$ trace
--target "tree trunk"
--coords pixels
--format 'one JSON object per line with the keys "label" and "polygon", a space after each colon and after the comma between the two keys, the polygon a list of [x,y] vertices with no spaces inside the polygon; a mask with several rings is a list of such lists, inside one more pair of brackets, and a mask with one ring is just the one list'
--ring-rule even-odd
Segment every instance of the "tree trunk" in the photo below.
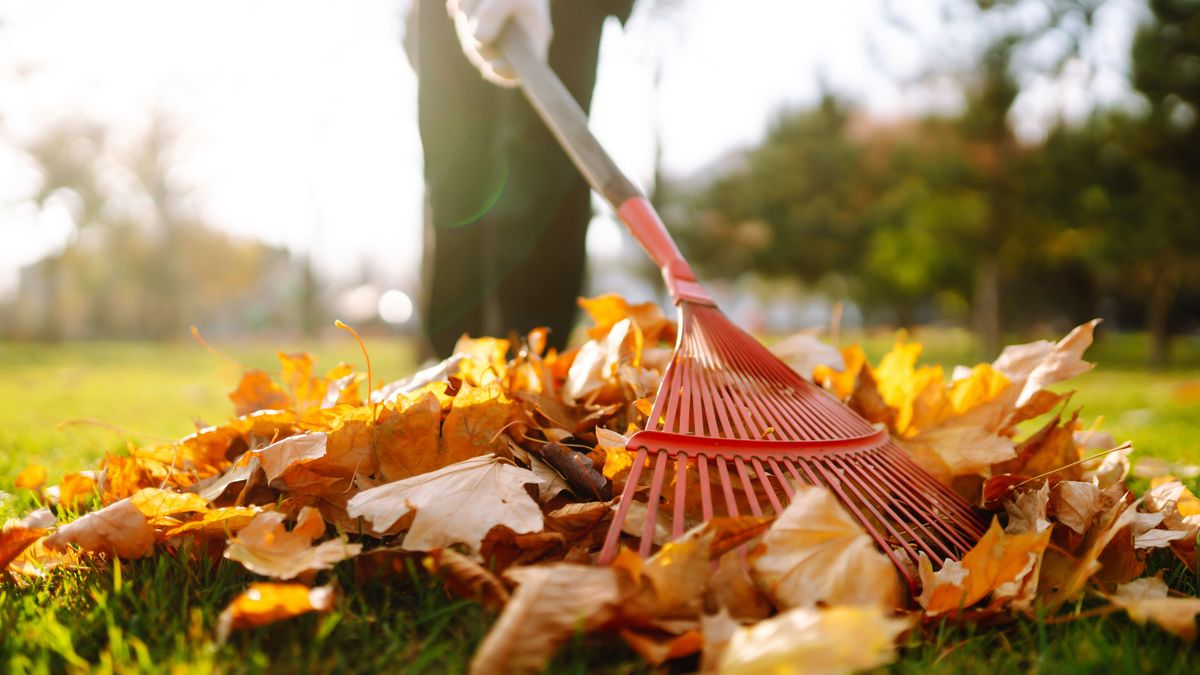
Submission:
{"label": "tree trunk", "polygon": [[1148,360],[1151,366],[1166,366],[1169,354],[1169,318],[1178,288],[1178,275],[1173,265],[1164,264],[1159,270],[1147,301],[1146,325],[1150,338]]}
{"label": "tree trunk", "polygon": [[1001,339],[1000,318],[999,262],[991,257],[983,259],[976,270],[973,292],[974,297],[972,305],[975,328],[979,336],[984,359],[992,359],[998,353]]}

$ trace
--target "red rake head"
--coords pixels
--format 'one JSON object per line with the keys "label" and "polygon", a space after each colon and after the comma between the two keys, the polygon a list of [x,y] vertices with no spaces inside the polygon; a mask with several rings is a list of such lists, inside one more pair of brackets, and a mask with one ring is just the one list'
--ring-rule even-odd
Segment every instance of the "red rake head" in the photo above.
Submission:
{"label": "red rake head", "polygon": [[[957,560],[984,534],[981,518],[965,501],[917,466],[889,437],[818,386],[803,379],[757,341],[729,321],[716,306],[686,302],[680,303],[680,329],[676,352],[663,378],[646,430],[634,435],[626,447],[637,454],[599,559],[602,565],[613,559],[634,504],[645,490],[641,483],[645,469],[651,469],[645,519],[640,528],[639,554],[650,555],[661,509],[670,513],[670,538],[678,537],[694,522],[720,516],[779,514],[792,496],[796,483],[828,487],[892,560],[914,590],[918,552],[924,552],[936,564],[946,558]],[[674,475],[674,487],[663,490],[669,473]]]}

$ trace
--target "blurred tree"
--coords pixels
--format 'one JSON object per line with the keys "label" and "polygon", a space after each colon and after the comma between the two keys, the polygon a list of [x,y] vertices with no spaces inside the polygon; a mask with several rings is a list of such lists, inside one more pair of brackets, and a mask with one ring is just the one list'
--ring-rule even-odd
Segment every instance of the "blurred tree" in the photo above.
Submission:
{"label": "blurred tree", "polygon": [[172,170],[173,131],[165,120],[158,120],[123,153],[113,148],[103,127],[90,122],[76,120],[52,124],[24,148],[41,176],[31,201],[40,208],[67,208],[75,228],[64,247],[21,271],[17,293],[4,313],[6,320],[0,329],[6,337],[65,338],[173,338],[185,336],[188,322],[227,332],[272,328],[296,329],[312,318],[292,306],[297,295],[315,302],[320,284],[307,265],[294,264],[286,249],[243,240],[218,232],[194,214],[187,189]]}

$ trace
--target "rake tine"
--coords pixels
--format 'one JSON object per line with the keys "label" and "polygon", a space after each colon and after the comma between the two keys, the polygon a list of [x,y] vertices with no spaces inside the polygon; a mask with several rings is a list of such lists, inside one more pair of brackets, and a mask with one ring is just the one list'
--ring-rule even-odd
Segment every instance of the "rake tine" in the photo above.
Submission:
{"label": "rake tine", "polygon": [[[920,502],[933,503],[929,497],[914,492],[908,480],[897,477],[893,477],[891,484],[893,488],[902,493],[903,499],[897,500],[897,504],[906,507],[910,517],[922,531],[932,538],[937,536],[925,529],[925,524],[921,523],[920,515],[911,504]],[[970,548],[969,544],[962,539],[940,519],[934,518],[929,521],[930,526],[937,530],[942,539],[950,542],[960,549],[964,551]],[[879,468],[872,463],[867,462],[863,464],[871,475],[881,482],[885,480]],[[950,557],[957,557],[956,553],[950,552]]]}
{"label": "rake tine", "polygon": [[[786,495],[789,502],[795,493],[789,481],[774,457],[769,457],[768,462],[772,468],[775,476],[778,478]],[[796,479],[799,483],[800,478],[796,475]]]}
{"label": "rake tine", "polygon": [[762,517],[762,510],[760,506],[753,486],[746,471],[743,459],[740,457],[735,457],[734,462],[735,467],[739,476],[753,516],[758,517]]}
{"label": "rake tine", "polygon": [[771,485],[771,481],[761,462],[758,458],[752,458],[751,463],[759,478],[764,487],[764,490],[772,506],[774,513],[778,514],[782,512],[782,506],[774,489]]}
{"label": "rake tine", "polygon": [[661,493],[666,473],[667,452],[659,452],[656,459],[647,507],[647,513],[639,549],[639,555],[647,558],[653,545],[656,521]]}
{"label": "rake tine", "polygon": [[737,518],[740,514],[731,486],[726,460],[721,457],[715,458],[725,497],[728,515]]}
{"label": "rake tine", "polygon": [[617,509],[600,554],[599,558],[600,564],[606,564],[615,556],[621,532],[629,510],[633,503],[639,480],[647,459],[647,449],[643,447],[639,449],[632,465]]}
{"label": "rake tine", "polygon": [[684,452],[680,452],[675,457],[677,468],[676,474],[675,501],[672,526],[672,536],[676,538],[682,535],[684,530],[685,503],[687,484],[688,455]]}
{"label": "rake tine", "polygon": [[710,521],[713,517],[711,487],[711,483],[709,479],[708,460],[706,456],[702,454],[697,457],[698,469],[698,474],[701,490],[702,514],[705,521]]}
{"label": "rake tine", "polygon": [[[893,536],[896,541],[913,559],[917,559],[917,554],[906,541],[906,537],[901,535],[887,518],[883,517],[876,506],[876,501],[890,515],[895,522],[902,523],[902,521],[889,507],[886,500],[880,499],[865,485],[861,481],[854,472],[843,466],[839,458],[829,458],[832,464],[841,470],[841,474],[844,478],[844,484],[848,486],[862,504],[875,516],[876,520]],[[926,546],[924,542],[918,540],[918,545],[932,557],[936,557],[934,551]],[[909,527],[900,525],[907,533],[909,538],[916,538]],[[864,496],[864,492],[870,495],[870,499]]]}

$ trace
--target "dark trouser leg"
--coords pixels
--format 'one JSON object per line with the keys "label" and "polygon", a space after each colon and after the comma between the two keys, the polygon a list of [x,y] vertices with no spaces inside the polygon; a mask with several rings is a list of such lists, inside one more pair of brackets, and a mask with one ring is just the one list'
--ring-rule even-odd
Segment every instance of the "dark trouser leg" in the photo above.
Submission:
{"label": "dark trouser leg", "polygon": [[[438,356],[448,356],[460,334],[503,336],[545,325],[551,329],[551,343],[561,348],[568,340],[583,279],[586,227],[591,215],[589,189],[519,92],[498,88],[482,80],[462,54],[441,0],[421,0],[418,33],[419,107],[429,211],[426,232],[426,279],[425,330]],[[548,61],[585,109],[590,105],[603,20],[608,10],[604,3],[551,3],[555,34]]]}
{"label": "dark trouser leg", "polygon": [[[508,263],[498,291],[505,327],[522,333],[538,326],[550,327],[550,344],[563,349],[568,339],[576,317],[576,299],[581,294],[586,258],[585,237],[591,214],[590,189],[524,98],[510,101],[504,147],[513,167],[510,181],[514,218],[504,220],[502,227],[512,227],[511,236],[504,237],[505,258],[520,263]],[[589,109],[595,82],[600,35],[608,7],[603,3],[554,2],[551,6],[555,33],[547,60],[585,110]],[[517,218],[517,213],[525,213],[523,221]]]}
{"label": "dark trouser leg", "polygon": [[464,58],[442,0],[421,0],[417,25],[418,111],[423,148],[427,206],[425,234],[423,323],[425,333],[438,357],[448,356],[461,334],[482,335],[487,286],[483,272],[485,216],[503,190],[503,177],[496,144],[500,121],[495,111],[503,92],[483,80]]}

